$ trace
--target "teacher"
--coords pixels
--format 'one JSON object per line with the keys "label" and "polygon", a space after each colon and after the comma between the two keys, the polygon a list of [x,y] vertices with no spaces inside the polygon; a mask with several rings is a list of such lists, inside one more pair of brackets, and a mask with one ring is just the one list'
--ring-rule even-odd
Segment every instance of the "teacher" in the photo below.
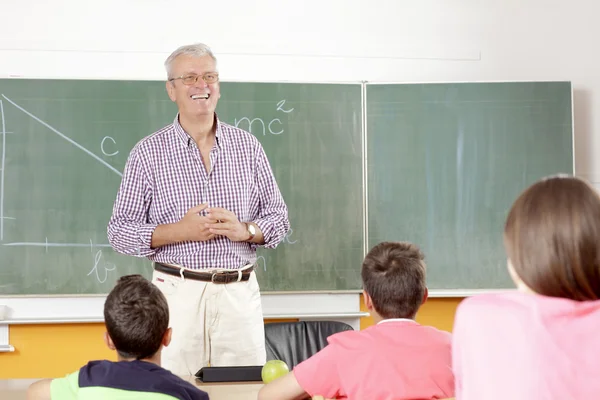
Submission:
{"label": "teacher", "polygon": [[166,89],[169,97],[179,108],[173,123],[140,140],[132,150],[127,161],[108,227],[108,239],[115,251],[131,256],[146,257],[154,262],[153,283],[158,286],[167,298],[173,331],[172,342],[162,353],[162,365],[177,375],[195,374],[203,366],[263,365],[266,360],[263,319],[259,287],[254,270],[257,247],[275,248],[283,239],[289,228],[287,209],[262,146],[252,134],[220,121],[215,112],[220,95],[219,77],[216,58],[208,46],[201,43],[179,47],[165,61],[167,76]]}

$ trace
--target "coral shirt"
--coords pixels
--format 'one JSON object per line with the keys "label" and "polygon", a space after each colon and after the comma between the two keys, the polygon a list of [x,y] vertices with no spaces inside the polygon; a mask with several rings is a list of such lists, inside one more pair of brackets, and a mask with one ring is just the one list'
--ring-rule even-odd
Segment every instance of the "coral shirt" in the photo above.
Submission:
{"label": "coral shirt", "polygon": [[348,331],[329,336],[329,345],[312,357],[296,366],[293,371],[301,387],[310,395],[322,395],[327,398],[357,399],[362,400],[441,399],[454,396],[454,381],[451,369],[451,335],[447,332],[420,325],[413,320],[399,319],[390,319],[361,331]]}

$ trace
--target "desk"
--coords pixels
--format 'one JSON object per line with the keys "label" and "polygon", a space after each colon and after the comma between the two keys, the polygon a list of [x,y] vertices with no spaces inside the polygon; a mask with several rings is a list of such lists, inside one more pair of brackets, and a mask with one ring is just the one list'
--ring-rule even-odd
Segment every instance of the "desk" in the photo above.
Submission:
{"label": "desk", "polygon": [[[202,390],[208,393],[211,400],[256,400],[258,392],[264,384],[257,382],[216,384],[218,383],[203,383],[197,380],[193,377],[185,377],[183,378],[195,385]],[[26,400],[26,391],[29,385],[38,379],[14,379],[12,380],[0,380],[0,399],[5,400]]]}

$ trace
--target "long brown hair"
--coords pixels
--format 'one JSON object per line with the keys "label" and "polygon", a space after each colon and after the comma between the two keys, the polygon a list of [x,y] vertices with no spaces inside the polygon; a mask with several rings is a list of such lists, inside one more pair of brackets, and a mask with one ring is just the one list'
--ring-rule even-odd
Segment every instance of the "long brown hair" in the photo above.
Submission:
{"label": "long brown hair", "polygon": [[532,290],[541,295],[579,300],[595,300],[600,298],[600,198],[594,189],[582,179],[568,176],[553,176],[542,180],[532,185],[519,196],[509,212],[504,231],[504,244],[509,259],[518,277]]}

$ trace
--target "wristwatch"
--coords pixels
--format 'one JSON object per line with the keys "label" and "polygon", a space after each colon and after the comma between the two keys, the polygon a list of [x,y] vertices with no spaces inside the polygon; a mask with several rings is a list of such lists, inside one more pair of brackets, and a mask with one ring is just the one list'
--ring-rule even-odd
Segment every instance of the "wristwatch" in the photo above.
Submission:
{"label": "wristwatch", "polygon": [[253,224],[246,222],[245,223],[247,232],[248,232],[250,236],[249,237],[246,241],[250,241],[255,237],[256,233],[256,228]]}

